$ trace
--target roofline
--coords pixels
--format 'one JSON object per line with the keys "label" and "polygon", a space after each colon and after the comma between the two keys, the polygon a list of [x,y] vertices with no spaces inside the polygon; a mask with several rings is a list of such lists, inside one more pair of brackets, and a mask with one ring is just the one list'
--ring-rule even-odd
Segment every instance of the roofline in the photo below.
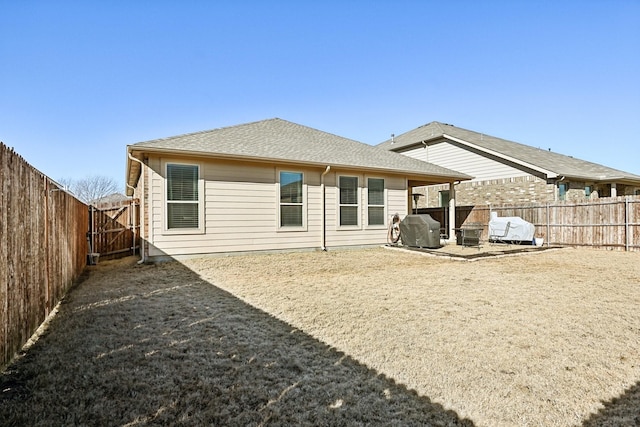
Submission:
{"label": "roofline", "polygon": [[[638,186],[640,183],[640,179],[634,178],[638,175],[622,171],[606,176],[594,174],[587,174],[581,173],[573,174],[563,170],[554,171],[511,157],[500,152],[478,146],[473,143],[463,139],[446,134],[441,128],[441,122],[432,122],[418,128],[430,125],[437,125],[442,131],[427,138],[407,143],[390,143],[389,138],[378,145],[390,151],[397,152],[405,151],[431,142],[446,139],[457,142],[468,147],[473,148],[484,153],[491,154],[514,163],[542,173],[546,175],[546,179],[551,180],[574,179],[600,183],[617,183],[627,185]],[[477,132],[461,128],[456,128],[481,135],[483,135]],[[502,139],[503,138],[491,137],[511,143],[515,142]],[[599,165],[611,170],[616,170],[603,165]]]}
{"label": "roofline", "polygon": [[559,177],[558,173],[552,171],[512,157],[503,154],[499,152],[481,147],[477,145],[453,136],[443,133],[443,137],[444,137],[459,143],[475,149],[504,159],[516,164],[518,164],[527,168],[538,171],[544,173],[547,177],[547,179],[554,179]]}
{"label": "roofline", "polygon": [[335,163],[303,161],[289,159],[273,158],[243,155],[236,155],[206,152],[207,151],[185,151],[180,149],[144,147],[142,150],[132,145],[127,145],[127,167],[125,172],[125,176],[127,183],[127,193],[132,191],[128,186],[135,187],[140,177],[140,173],[137,173],[135,178],[130,183],[130,172],[132,161],[129,157],[130,155],[141,161],[140,154],[144,153],[159,154],[169,154],[187,157],[216,158],[228,160],[297,165],[324,168],[329,165],[333,168],[345,169],[363,171],[373,171],[416,178],[423,182],[427,176],[434,184],[438,184],[470,180],[474,177],[465,174],[453,175],[449,175],[424,173],[399,169],[352,165]]}
{"label": "roofline", "polygon": [[399,147],[399,149],[406,149],[425,143],[438,140],[444,138],[458,143],[482,152],[498,157],[502,158],[508,161],[545,174],[548,179],[556,179],[562,177],[562,175],[552,171],[515,158],[505,155],[502,153],[482,147],[462,139],[443,133],[443,134],[435,136],[431,138],[422,140]]}

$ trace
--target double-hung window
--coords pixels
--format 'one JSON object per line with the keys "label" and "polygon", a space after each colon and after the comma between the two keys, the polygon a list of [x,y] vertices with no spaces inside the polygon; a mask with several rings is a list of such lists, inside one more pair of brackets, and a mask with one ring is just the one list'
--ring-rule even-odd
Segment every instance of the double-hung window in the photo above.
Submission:
{"label": "double-hung window", "polygon": [[339,176],[339,222],[340,226],[359,226],[359,218],[358,183],[358,177],[346,176]]}
{"label": "double-hung window", "polygon": [[166,163],[166,226],[168,230],[183,229],[199,229],[201,224],[200,211],[199,167],[195,165]]}
{"label": "double-hung window", "polygon": [[368,197],[367,200],[368,208],[367,206],[368,226],[385,225],[385,208],[384,185],[384,179],[378,178],[368,178],[367,183],[367,193]]}
{"label": "double-hung window", "polygon": [[304,227],[304,208],[303,185],[303,173],[299,172],[291,172],[281,171],[279,175],[279,183],[280,227]]}

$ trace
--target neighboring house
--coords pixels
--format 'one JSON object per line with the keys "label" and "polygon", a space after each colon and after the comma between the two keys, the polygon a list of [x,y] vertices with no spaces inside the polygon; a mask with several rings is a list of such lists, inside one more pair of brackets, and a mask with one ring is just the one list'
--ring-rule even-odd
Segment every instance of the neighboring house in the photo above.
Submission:
{"label": "neighboring house", "polygon": [[130,198],[123,194],[119,193],[113,193],[106,196],[97,199],[91,200],[88,204],[95,207],[99,209],[109,209],[114,207],[121,206],[130,202]]}
{"label": "neighboring house", "polygon": [[[456,205],[539,203],[568,200],[640,194],[640,176],[546,150],[529,146],[480,133],[437,122],[432,122],[379,144],[378,147],[474,176],[473,180],[455,184]],[[418,199],[419,207],[433,207],[447,205],[452,194],[446,186],[428,186],[413,190],[426,196]]]}
{"label": "neighboring house", "polygon": [[411,208],[411,187],[444,184],[452,188],[454,182],[472,178],[465,174],[280,119],[271,119],[235,126],[188,134],[129,145],[126,175],[127,195],[138,197],[141,202],[141,236],[143,240],[142,256],[144,260],[211,253],[374,245],[386,243],[389,217],[396,213],[405,216]]}

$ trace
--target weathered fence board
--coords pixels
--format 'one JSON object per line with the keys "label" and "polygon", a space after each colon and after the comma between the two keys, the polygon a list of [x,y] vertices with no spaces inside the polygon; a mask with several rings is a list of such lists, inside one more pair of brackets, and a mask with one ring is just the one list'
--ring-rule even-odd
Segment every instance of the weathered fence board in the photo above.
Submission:
{"label": "weathered fence board", "polygon": [[87,245],[86,234],[88,219],[87,206],[62,190],[57,184],[31,166],[13,150],[0,143],[0,368],[6,365],[46,318],[86,266]]}
{"label": "weathered fence board", "polygon": [[[607,249],[628,250],[640,250],[640,196],[628,196],[624,197],[595,199],[578,203],[566,202],[559,202],[551,204],[522,206],[506,205],[460,206],[456,207],[456,228],[471,224],[483,225],[482,239],[488,239],[488,224],[492,211],[502,217],[517,216],[535,225],[537,237],[542,237],[548,245],[582,246]],[[428,208],[419,210],[420,213],[427,213],[442,224],[446,224],[448,208]]]}

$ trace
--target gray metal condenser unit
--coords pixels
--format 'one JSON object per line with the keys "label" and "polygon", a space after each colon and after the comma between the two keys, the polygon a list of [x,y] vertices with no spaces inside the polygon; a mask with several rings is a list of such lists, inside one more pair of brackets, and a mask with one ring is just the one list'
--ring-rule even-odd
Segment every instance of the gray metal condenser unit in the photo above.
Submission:
{"label": "gray metal condenser unit", "polygon": [[427,214],[416,214],[414,215],[407,215],[400,223],[400,234],[403,245],[412,247],[431,248],[440,248],[440,223]]}

